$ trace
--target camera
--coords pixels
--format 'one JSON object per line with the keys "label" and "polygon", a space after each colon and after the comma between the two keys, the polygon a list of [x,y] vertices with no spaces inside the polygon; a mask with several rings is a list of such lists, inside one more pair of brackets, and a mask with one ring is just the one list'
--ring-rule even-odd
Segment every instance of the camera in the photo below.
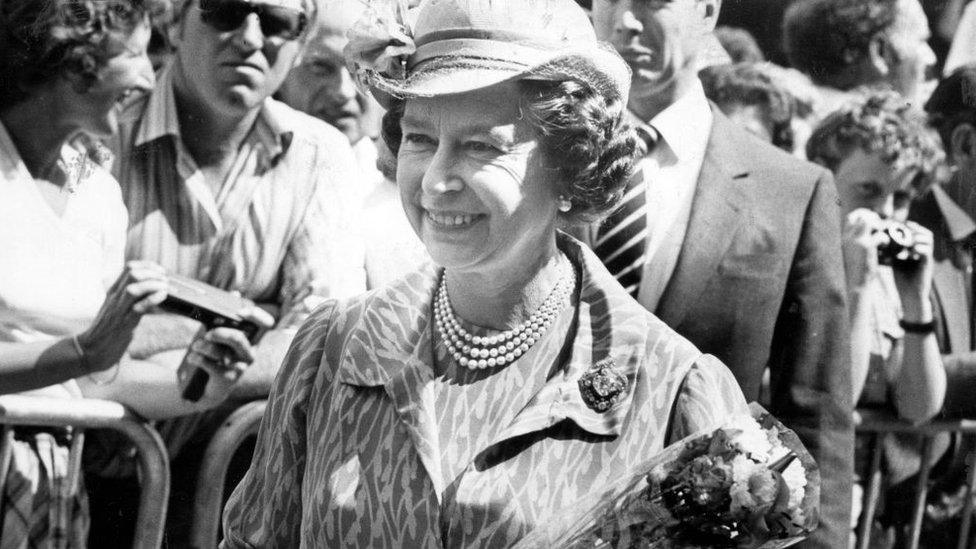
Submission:
{"label": "camera", "polygon": [[[167,274],[168,285],[167,298],[158,306],[161,310],[194,319],[203,324],[206,331],[220,326],[233,328],[243,332],[251,344],[256,344],[265,331],[264,327],[247,319],[243,315],[254,305],[250,300],[190,278],[172,274]],[[182,395],[185,400],[196,401],[203,395],[209,375],[201,369],[197,368]]]}
{"label": "camera", "polygon": [[920,262],[922,256],[916,249],[916,240],[914,231],[906,225],[895,221],[887,221],[880,230],[887,238],[887,242],[878,245],[878,258],[879,264],[898,268],[912,268]]}

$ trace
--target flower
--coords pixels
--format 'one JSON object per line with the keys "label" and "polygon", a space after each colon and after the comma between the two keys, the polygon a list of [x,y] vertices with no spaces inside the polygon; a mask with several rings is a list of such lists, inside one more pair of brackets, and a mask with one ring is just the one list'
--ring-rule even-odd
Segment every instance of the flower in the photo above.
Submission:
{"label": "flower", "polygon": [[731,427],[738,432],[731,437],[732,444],[735,448],[758,461],[765,462],[769,461],[772,448],[766,431],[753,419],[747,416],[743,416],[736,418]]}
{"label": "flower", "polygon": [[361,85],[367,87],[379,78],[402,80],[406,78],[406,59],[415,52],[416,48],[411,30],[406,22],[409,7],[405,0],[372,1],[363,16],[348,32],[349,41],[344,52],[353,74]]}
{"label": "flower", "polygon": [[795,460],[783,471],[782,476],[790,492],[789,502],[788,505],[790,509],[799,509],[805,494],[805,488],[808,481],[804,469],[798,460]]}

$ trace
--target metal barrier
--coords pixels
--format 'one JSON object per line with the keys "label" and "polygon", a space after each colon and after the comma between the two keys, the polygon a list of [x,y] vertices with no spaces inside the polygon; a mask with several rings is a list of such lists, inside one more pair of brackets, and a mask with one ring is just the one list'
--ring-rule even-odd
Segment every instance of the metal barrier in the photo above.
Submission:
{"label": "metal barrier", "polygon": [[[71,427],[78,430],[72,450],[75,455],[80,454],[80,442],[84,429],[99,428],[116,430],[128,437],[137,448],[141,475],[141,491],[135,538],[133,547],[137,549],[157,549],[162,545],[169,493],[170,472],[166,449],[158,433],[150,426],[119,403],[95,399],[70,399],[22,395],[2,395],[0,399],[0,423],[3,427],[0,443],[0,472],[5,473],[9,462],[13,431],[12,426]],[[74,469],[73,474],[80,474],[80,459],[76,459],[72,465]],[[0,491],[7,475],[0,473]]]}
{"label": "metal barrier", "polygon": [[[909,549],[917,549],[920,539],[931,470],[932,439],[936,435],[949,432],[976,433],[976,420],[935,421],[919,425],[913,425],[888,414],[869,411],[859,411],[854,419],[858,436],[870,436],[870,467],[857,534],[857,549],[869,548],[871,527],[876,511],[882,483],[881,464],[884,438],[895,433],[922,435],[923,439],[920,455],[922,456],[921,465],[916,482],[909,537]],[[976,450],[966,457],[969,464],[967,473],[965,502],[956,549],[966,549],[969,545],[969,534],[973,511],[973,491],[976,480]]]}
{"label": "metal barrier", "polygon": [[214,435],[206,449],[199,474],[194,499],[194,513],[190,536],[191,546],[195,548],[212,548],[217,547],[226,478],[231,460],[244,441],[256,434],[267,404],[266,399],[248,403],[235,410],[224,422]]}

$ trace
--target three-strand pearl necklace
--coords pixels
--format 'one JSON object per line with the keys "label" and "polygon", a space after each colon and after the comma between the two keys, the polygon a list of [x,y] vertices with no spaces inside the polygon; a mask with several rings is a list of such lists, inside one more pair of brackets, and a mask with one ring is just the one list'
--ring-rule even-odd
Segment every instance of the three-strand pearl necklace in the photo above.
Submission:
{"label": "three-strand pearl necklace", "polygon": [[434,306],[434,314],[435,324],[449,353],[461,366],[471,369],[484,369],[507,364],[517,360],[535,344],[550,327],[555,317],[575,287],[576,283],[575,271],[568,260],[562,263],[562,275],[556,285],[538,309],[526,320],[515,328],[491,336],[479,336],[471,334],[461,324],[451,305],[446,286],[446,276],[441,274]]}

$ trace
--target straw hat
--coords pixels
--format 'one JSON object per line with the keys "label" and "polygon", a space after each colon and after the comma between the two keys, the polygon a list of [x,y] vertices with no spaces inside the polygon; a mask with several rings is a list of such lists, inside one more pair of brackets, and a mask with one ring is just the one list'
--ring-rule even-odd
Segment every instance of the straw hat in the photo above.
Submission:
{"label": "straw hat", "polygon": [[611,46],[598,41],[586,13],[572,0],[423,0],[415,10],[409,10],[405,0],[374,1],[349,34],[350,42],[345,51],[351,71],[363,87],[369,88],[381,103],[388,107],[392,98],[426,97],[460,93],[488,87],[509,80],[524,78],[555,80],[571,79],[587,83],[606,96],[626,103],[630,80],[630,69]]}

